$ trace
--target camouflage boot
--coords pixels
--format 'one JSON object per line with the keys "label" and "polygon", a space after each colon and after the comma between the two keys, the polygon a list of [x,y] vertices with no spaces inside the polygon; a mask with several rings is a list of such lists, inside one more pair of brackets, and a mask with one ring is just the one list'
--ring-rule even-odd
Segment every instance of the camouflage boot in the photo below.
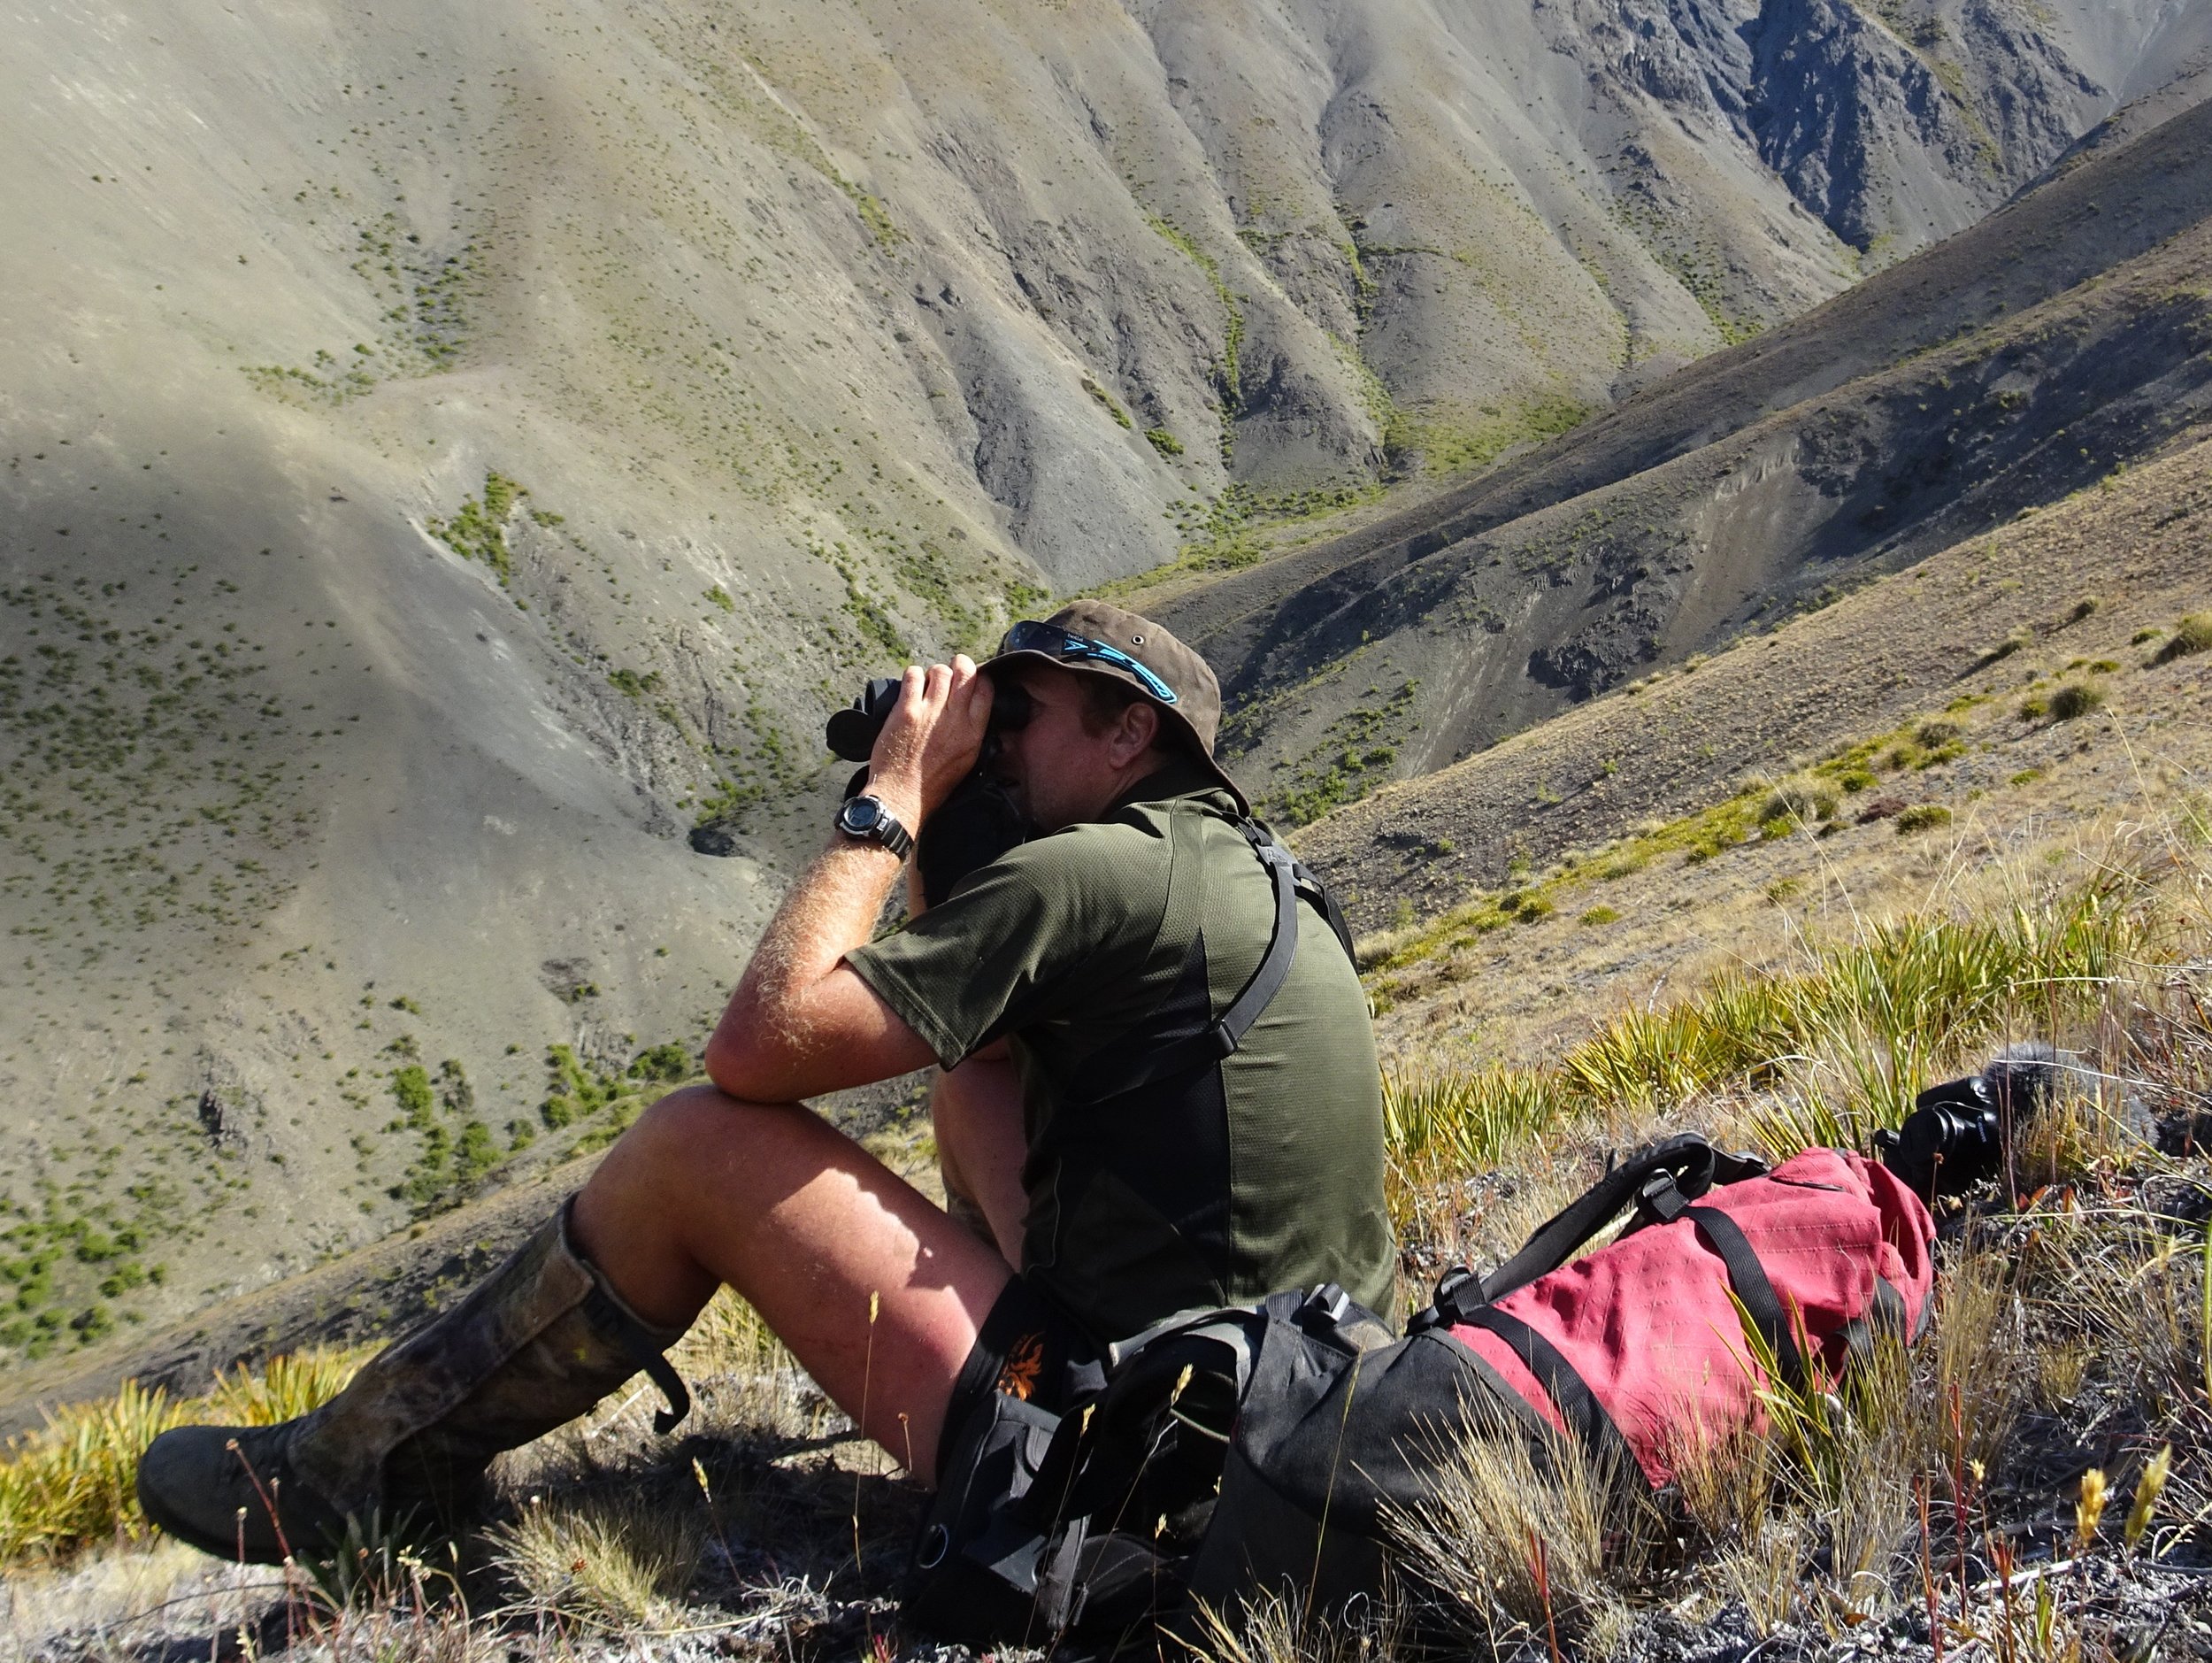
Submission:
{"label": "camouflage boot", "polygon": [[570,1243],[567,1205],[463,1301],[373,1358],[339,1395],[313,1412],[273,1427],[181,1427],[156,1438],[137,1467],[136,1490],[148,1517],[169,1534],[221,1558],[269,1564],[334,1549],[344,1541],[348,1521],[392,1522],[411,1513],[451,1519],[475,1497],[485,1467],[496,1452],[523,1444],[583,1413],[644,1368],[668,1397],[670,1407],[657,1417],[657,1430],[670,1431],[689,1406],[684,1385],[662,1354],[682,1333],[648,1327],[628,1310]]}

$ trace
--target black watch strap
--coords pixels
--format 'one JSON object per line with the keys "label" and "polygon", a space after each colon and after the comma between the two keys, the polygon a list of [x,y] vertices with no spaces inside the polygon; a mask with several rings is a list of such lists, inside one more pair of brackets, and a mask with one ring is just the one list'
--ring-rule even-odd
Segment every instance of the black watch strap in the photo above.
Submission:
{"label": "black watch strap", "polygon": [[[838,828],[849,835],[877,843],[902,860],[911,852],[915,842],[908,830],[873,797],[865,795],[850,799],[841,810],[837,819]],[[864,803],[872,806],[873,812],[864,824],[856,822],[856,807]]]}

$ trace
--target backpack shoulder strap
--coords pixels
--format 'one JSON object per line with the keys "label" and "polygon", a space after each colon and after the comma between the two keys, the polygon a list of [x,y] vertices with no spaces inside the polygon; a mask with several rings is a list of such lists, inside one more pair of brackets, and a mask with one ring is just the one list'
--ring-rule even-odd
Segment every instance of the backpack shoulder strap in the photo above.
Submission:
{"label": "backpack shoulder strap", "polygon": [[1537,1229],[1512,1258],[1485,1279],[1463,1271],[1447,1276],[1438,1293],[1437,1312],[1445,1320],[1466,1320],[1463,1313],[1502,1298],[1560,1267],[1631,1206],[1647,1211],[1647,1192],[1663,1188],[1687,1199],[1703,1196],[1714,1184],[1732,1182],[1763,1173],[1767,1166],[1754,1156],[1724,1154],[1696,1133],[1680,1133],[1622,1160],[1597,1184]]}
{"label": "backpack shoulder strap", "polygon": [[1246,817],[1233,822],[1269,877],[1273,890],[1274,915],[1268,946],[1250,978],[1223,1013],[1204,1030],[1158,1050],[1126,1074],[1117,1074],[1118,1094],[1226,1058],[1238,1051],[1245,1036],[1287,980],[1298,943],[1298,902],[1302,893],[1320,906],[1349,954],[1349,938],[1338,909],[1324,887],[1257,821]]}
{"label": "backpack shoulder strap", "polygon": [[1803,1389],[1808,1382],[1805,1363],[1789,1310],[1785,1306],[1745,1232],[1732,1216],[1717,1207],[1694,1205],[1667,1176],[1651,1181],[1641,1203],[1655,1221],[1667,1222],[1686,1218],[1720,1260],[1743,1313],[1760,1332],[1781,1378],[1793,1388]]}

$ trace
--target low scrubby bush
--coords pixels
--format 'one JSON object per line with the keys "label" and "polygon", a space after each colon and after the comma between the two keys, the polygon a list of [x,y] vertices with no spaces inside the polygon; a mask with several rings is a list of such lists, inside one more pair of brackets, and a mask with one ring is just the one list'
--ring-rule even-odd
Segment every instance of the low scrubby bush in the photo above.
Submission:
{"label": "low scrubby bush", "polygon": [[2165,665],[2181,658],[2212,650],[2212,612],[2200,612],[2185,616],[2177,622],[2170,637],[2150,660],[2154,665]]}
{"label": "low scrubby bush", "polygon": [[2071,683],[2059,689],[2051,696],[2048,707],[2051,719],[2055,721],[2069,721],[2091,714],[2105,706],[2106,699],[2102,690],[2088,683]]}
{"label": "low scrubby bush", "polygon": [[1822,781],[1792,781],[1777,787],[1761,805],[1756,819],[1763,835],[1770,836],[1781,835],[1796,828],[1834,819],[1839,803],[1836,790]]}

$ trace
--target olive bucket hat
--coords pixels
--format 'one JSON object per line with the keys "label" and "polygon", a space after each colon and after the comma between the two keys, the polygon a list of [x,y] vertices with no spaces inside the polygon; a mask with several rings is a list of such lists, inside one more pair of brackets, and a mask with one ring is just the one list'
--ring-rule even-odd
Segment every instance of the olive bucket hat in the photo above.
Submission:
{"label": "olive bucket hat", "polygon": [[987,671],[1024,660],[1037,660],[1074,672],[1109,677],[1139,689],[1163,714],[1170,729],[1186,742],[1186,747],[1234,797],[1240,812],[1249,812],[1249,801],[1213,756],[1222,708],[1219,684],[1213,670],[1200,655],[1154,621],[1102,601],[1087,600],[1071,604],[1043,621],[1022,620],[1010,627],[996,654],[981,667]]}

